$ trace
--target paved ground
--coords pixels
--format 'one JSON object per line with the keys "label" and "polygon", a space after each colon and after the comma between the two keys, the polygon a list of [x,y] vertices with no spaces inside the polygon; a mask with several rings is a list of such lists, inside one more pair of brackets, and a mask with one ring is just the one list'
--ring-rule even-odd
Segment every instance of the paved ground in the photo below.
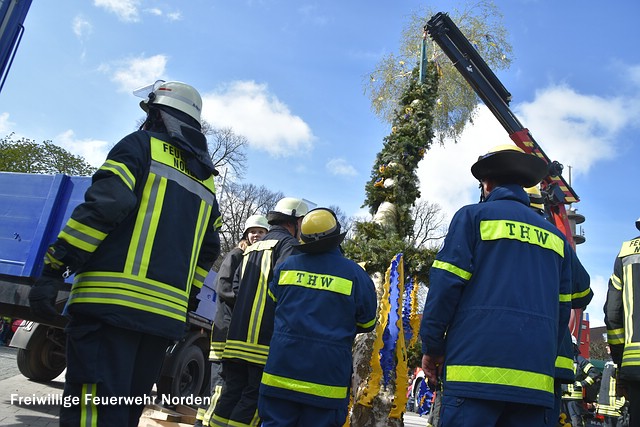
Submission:
{"label": "paved ground", "polygon": [[[51,427],[58,425],[58,404],[52,402],[62,394],[64,379],[63,374],[49,383],[43,384],[30,381],[19,373],[15,360],[17,349],[6,347],[0,347],[0,425],[8,427],[20,426]],[[37,399],[43,400],[44,403],[33,402]]]}
{"label": "paved ground", "polygon": [[[59,404],[54,401],[61,398],[64,384],[64,373],[49,383],[37,383],[29,380],[20,374],[16,364],[17,349],[8,347],[0,347],[0,426],[7,427],[27,426],[40,427],[51,427],[58,426],[58,408]],[[426,419],[409,412],[405,417],[404,426],[409,427],[426,427]],[[38,399],[45,403],[33,402]]]}

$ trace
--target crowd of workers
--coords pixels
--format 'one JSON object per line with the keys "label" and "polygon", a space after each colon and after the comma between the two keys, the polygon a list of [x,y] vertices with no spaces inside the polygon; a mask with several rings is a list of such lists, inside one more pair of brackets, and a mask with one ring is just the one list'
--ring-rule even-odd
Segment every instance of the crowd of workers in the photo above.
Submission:
{"label": "crowd of workers", "polygon": [[[34,314],[46,320],[58,315],[55,298],[68,274],[76,274],[64,315],[68,317],[65,398],[77,398],[80,404],[61,407],[60,426],[137,426],[144,404],[98,405],[84,397],[142,397],[149,394],[158,375],[167,346],[184,335],[187,312],[194,310],[202,283],[221,251],[218,231],[222,221],[215,193],[213,166],[201,128],[201,97],[193,87],[179,82],[158,82],[147,90],[140,105],[148,114],[141,128],[116,144],[95,174],[84,198],[46,253],[44,270],[28,296]],[[470,170],[481,186],[481,203],[462,207],[453,217],[447,235],[430,271],[430,286],[420,327],[423,354],[422,369],[439,402],[431,424],[444,427],[503,426],[557,426],[563,397],[577,395],[597,380],[574,351],[568,326],[571,309],[586,307],[593,295],[587,274],[564,235],[544,215],[544,208],[528,195],[548,173],[545,161],[514,146],[499,146],[479,158]],[[325,208],[309,209],[303,199],[286,197],[264,216],[255,215],[247,219],[240,244],[223,258],[216,285],[218,299],[211,344],[212,380],[211,406],[199,408],[197,426],[343,426],[347,415],[352,366],[352,344],[357,333],[372,331],[376,321],[376,294],[372,280],[359,265],[343,256],[340,245],[345,235],[334,212]],[[610,279],[605,314],[612,362],[602,377],[618,383],[606,396],[627,398],[631,425],[640,425],[640,416],[634,402],[640,402],[640,340],[633,316],[640,262],[640,237],[623,244]],[[578,412],[566,398],[565,408],[575,426],[579,425]]]}

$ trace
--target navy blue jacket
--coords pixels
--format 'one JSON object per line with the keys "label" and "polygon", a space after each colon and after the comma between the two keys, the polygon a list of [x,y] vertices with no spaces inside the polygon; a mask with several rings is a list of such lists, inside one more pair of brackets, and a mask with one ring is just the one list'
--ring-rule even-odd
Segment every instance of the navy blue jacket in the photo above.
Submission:
{"label": "navy blue jacket", "polygon": [[497,186],[483,203],[463,207],[454,215],[442,248],[437,255],[430,273],[430,287],[425,306],[420,332],[425,354],[445,357],[444,376],[444,389],[448,395],[532,404],[552,408],[554,403],[553,385],[558,347],[567,328],[570,314],[570,298],[559,298],[571,294],[571,274],[570,245],[558,229],[530,209],[528,196],[522,188],[516,185]]}
{"label": "navy blue jacket", "polygon": [[262,378],[260,393],[317,407],[339,408],[348,406],[348,392],[351,381],[352,365],[352,346],[356,333],[372,331],[375,326],[377,302],[375,289],[372,281],[363,268],[347,258],[337,248],[320,254],[303,254],[291,256],[275,268],[273,277],[269,285],[270,294],[276,303],[274,329],[267,361]]}

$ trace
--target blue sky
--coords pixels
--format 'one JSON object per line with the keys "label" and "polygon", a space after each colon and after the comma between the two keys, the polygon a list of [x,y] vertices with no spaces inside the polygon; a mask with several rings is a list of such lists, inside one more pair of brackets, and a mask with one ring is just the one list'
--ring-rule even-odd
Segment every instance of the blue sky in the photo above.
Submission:
{"label": "blue sky", "polygon": [[[402,31],[411,13],[425,7],[446,12],[465,6],[465,1],[349,1],[191,0],[187,2],[144,0],[99,0],[79,2],[65,1],[34,1],[25,22],[26,31],[0,97],[0,135],[15,134],[39,141],[49,139],[99,166],[109,149],[144,116],[131,90],[161,78],[189,82],[204,95],[203,117],[217,127],[231,127],[250,141],[245,181],[313,201],[319,205],[338,205],[348,214],[363,215],[364,187],[389,128],[372,114],[363,84],[382,56],[397,51]],[[640,5],[634,0],[620,0],[606,4],[593,0],[495,0],[503,14],[514,56],[511,68],[496,73],[513,97],[511,108],[549,156],[571,169],[571,183],[582,200],[573,206],[587,218],[582,227],[587,240],[577,250],[590,275],[596,295],[588,310],[592,324],[602,324],[606,284],[621,242],[640,234],[633,225],[640,213],[636,174],[640,150],[636,135],[640,129],[640,53],[638,49]],[[461,206],[478,201],[477,184],[468,170],[475,159],[494,145],[512,142],[494,117],[482,107],[473,126],[469,126],[458,144],[435,145],[427,154],[419,169],[423,199],[440,205],[447,219]]]}

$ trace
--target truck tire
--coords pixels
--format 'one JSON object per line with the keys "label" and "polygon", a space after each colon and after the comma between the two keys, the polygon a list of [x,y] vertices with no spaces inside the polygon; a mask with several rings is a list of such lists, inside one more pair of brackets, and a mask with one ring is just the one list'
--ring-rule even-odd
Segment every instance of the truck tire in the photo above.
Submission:
{"label": "truck tire", "polygon": [[51,335],[64,334],[55,328],[40,327],[35,332],[29,343],[29,349],[22,348],[18,350],[16,359],[18,368],[22,375],[34,381],[47,382],[59,376],[64,370],[66,366],[65,349],[60,343],[65,341],[56,340],[47,333],[51,330]]}
{"label": "truck tire", "polygon": [[175,358],[174,367],[170,370],[176,373],[171,376],[162,375],[157,384],[157,391],[159,395],[168,395],[174,397],[198,396],[205,380],[205,365],[204,356],[201,348],[193,344],[181,348]]}

